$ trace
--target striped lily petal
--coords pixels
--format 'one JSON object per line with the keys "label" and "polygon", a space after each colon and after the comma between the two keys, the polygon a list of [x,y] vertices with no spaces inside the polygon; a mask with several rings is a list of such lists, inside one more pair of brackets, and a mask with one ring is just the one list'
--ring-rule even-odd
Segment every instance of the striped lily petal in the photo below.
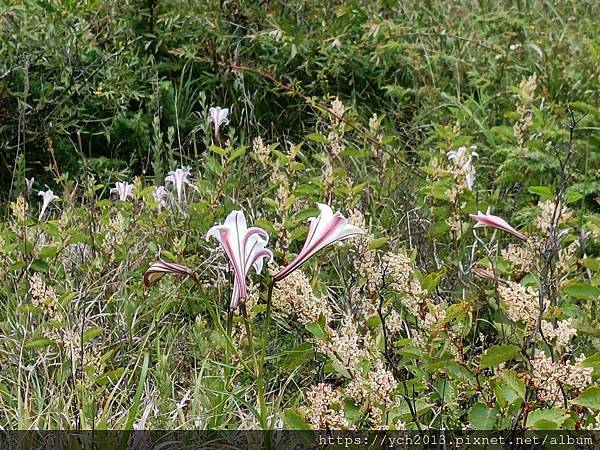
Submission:
{"label": "striped lily petal", "polygon": [[471,272],[481,278],[499,282],[504,284],[508,284],[508,281],[495,275],[494,273],[484,268],[480,267],[476,267],[472,269],[471,268]]}
{"label": "striped lily petal", "polygon": [[161,278],[168,273],[189,276],[197,283],[197,278],[193,271],[186,266],[179,264],[167,262],[161,259],[151,264],[144,274],[143,281],[145,288],[149,288]]}
{"label": "striped lily petal", "polygon": [[234,273],[234,286],[230,303],[230,310],[236,310],[240,300],[246,299],[247,294],[246,279],[253,266],[257,274],[261,272],[265,257],[269,262],[273,256],[271,251],[266,248],[268,241],[268,234],[260,227],[248,227],[243,211],[239,210],[230,213],[223,224],[214,226],[207,232],[206,239],[214,238],[219,242],[229,261]]}
{"label": "striped lily petal", "polygon": [[364,233],[360,228],[348,223],[347,220],[339,211],[334,214],[331,208],[328,205],[317,203],[320,213],[318,217],[312,217],[308,219],[310,223],[307,238],[302,249],[296,258],[274,276],[274,281],[280,281],[303,264],[315,254],[322,249],[336,242],[338,242],[357,234]]}
{"label": "striped lily petal", "polygon": [[515,229],[503,219],[500,217],[490,214],[490,210],[489,207],[485,214],[480,212],[477,214],[470,214],[471,217],[478,222],[474,227],[489,227],[499,229],[509,233],[522,240],[527,240],[527,236],[519,232]]}

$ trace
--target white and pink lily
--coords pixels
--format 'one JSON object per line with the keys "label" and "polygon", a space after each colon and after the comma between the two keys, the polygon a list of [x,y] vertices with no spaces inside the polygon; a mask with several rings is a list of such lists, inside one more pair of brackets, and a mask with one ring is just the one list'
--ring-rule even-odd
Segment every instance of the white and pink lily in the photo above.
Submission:
{"label": "white and pink lily", "polygon": [[480,212],[477,214],[470,214],[471,217],[478,222],[475,226],[476,228],[481,227],[489,227],[499,229],[509,233],[522,240],[527,240],[527,236],[521,233],[514,228],[503,219],[500,217],[490,214],[490,209],[489,206],[485,214]]}
{"label": "white and pink lily", "polygon": [[167,262],[160,259],[159,260],[151,264],[149,268],[145,271],[143,278],[143,282],[146,289],[150,287],[165,275],[169,273],[174,274],[189,276],[196,282],[198,282],[197,278],[194,272],[186,266],[179,264]]}
{"label": "white and pink lily", "polygon": [[328,205],[317,203],[320,213],[318,217],[312,217],[308,219],[310,223],[307,238],[302,249],[296,258],[274,276],[274,281],[279,281],[283,279],[303,264],[315,254],[322,249],[332,244],[365,232],[360,228],[348,223],[347,219],[338,211],[334,214],[331,208]]}
{"label": "white and pink lily", "polygon": [[186,166],[181,167],[183,168],[179,168],[174,171],[170,171],[165,179],[165,183],[172,183],[176,193],[178,201],[180,202],[185,199],[185,186],[191,184],[188,178],[191,176],[191,169]]}
{"label": "white and pink lily", "polygon": [[44,214],[51,202],[59,198],[59,197],[54,194],[52,190],[48,189],[47,191],[39,191],[37,195],[42,197],[42,206],[39,213],[38,220],[41,220],[44,215]]}
{"label": "white and pink lily", "polygon": [[266,231],[259,227],[248,227],[243,211],[234,209],[227,217],[224,224],[214,226],[207,232],[206,239],[215,238],[220,244],[228,258],[234,273],[234,283],[232,296],[230,304],[230,310],[236,310],[240,302],[246,299],[247,295],[246,279],[252,266],[259,275],[266,257],[268,263],[273,257],[272,252],[266,248],[269,237]]}
{"label": "white and pink lily", "polygon": [[117,194],[118,198],[122,201],[126,201],[130,198],[134,199],[133,193],[134,185],[127,182],[116,182],[114,187],[110,189],[110,194]]}
{"label": "white and pink lily", "polygon": [[214,134],[217,139],[219,138],[219,132],[221,125],[225,125],[229,124],[229,120],[227,117],[229,113],[229,108],[211,107],[209,110],[209,117],[213,124],[214,128]]}

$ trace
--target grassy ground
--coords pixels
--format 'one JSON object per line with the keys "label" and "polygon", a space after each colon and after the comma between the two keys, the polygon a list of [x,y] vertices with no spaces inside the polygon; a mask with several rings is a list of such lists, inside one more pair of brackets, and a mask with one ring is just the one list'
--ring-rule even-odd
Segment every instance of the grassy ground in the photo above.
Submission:
{"label": "grassy ground", "polygon": [[[261,7],[245,2],[124,2],[5,2],[0,11],[0,106],[2,220],[0,232],[0,426],[9,429],[136,429],[339,428],[427,429],[598,428],[599,423],[600,175],[598,6],[595,1],[429,2],[405,6],[394,2],[266,2]],[[224,251],[205,233],[233,210],[243,210],[249,223],[265,229],[274,258],[260,276],[250,270],[245,307],[228,314],[234,280]],[[365,232],[321,251],[268,292],[275,273],[300,253],[319,202],[328,204]],[[167,275],[145,288],[143,274],[158,257],[188,266],[196,276]],[[515,229],[476,228],[472,214],[489,209]],[[182,197],[164,177],[183,165],[192,169]],[[217,132],[208,112],[211,106],[229,107],[228,121]],[[112,190],[117,182],[132,182],[132,195],[121,201]],[[43,212],[41,192],[50,188],[57,196]],[[154,194],[157,185],[167,186],[163,205]]]}

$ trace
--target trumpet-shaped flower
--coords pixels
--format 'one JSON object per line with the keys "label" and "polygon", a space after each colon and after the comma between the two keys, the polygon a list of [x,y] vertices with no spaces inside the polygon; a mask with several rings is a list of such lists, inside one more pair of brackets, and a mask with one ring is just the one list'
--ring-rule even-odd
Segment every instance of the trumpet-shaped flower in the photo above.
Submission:
{"label": "trumpet-shaped flower", "polygon": [[25,180],[26,190],[28,195],[31,194],[31,193],[35,179],[34,177],[30,178],[25,178]]}
{"label": "trumpet-shaped flower", "polygon": [[189,167],[185,166],[179,168],[174,171],[170,171],[165,179],[165,183],[172,183],[176,193],[178,201],[180,202],[185,199],[185,185],[190,185],[191,183],[188,179],[191,175],[191,171]]}
{"label": "trumpet-shaped flower", "polygon": [[310,223],[307,238],[302,249],[295,259],[274,276],[274,281],[280,281],[304,263],[320,250],[334,243],[364,232],[362,229],[356,226],[349,224],[347,220],[339,211],[334,214],[331,208],[328,205],[317,203],[320,213],[318,217],[312,217],[308,219]]}
{"label": "trumpet-shaped flower", "polygon": [[129,197],[133,198],[133,191],[134,185],[127,182],[116,182],[115,187],[110,189],[110,194],[116,193],[120,201],[127,201]]}
{"label": "trumpet-shaped flower", "polygon": [[159,211],[167,206],[166,201],[167,197],[168,199],[168,194],[164,186],[157,186],[159,187],[155,187],[153,193],[153,197],[157,203],[157,206]]}
{"label": "trumpet-shaped flower", "polygon": [[230,307],[231,311],[237,309],[240,300],[246,299],[247,293],[246,278],[253,266],[257,274],[261,272],[265,257],[269,262],[273,257],[272,252],[266,248],[268,241],[268,233],[260,227],[248,227],[243,211],[237,210],[230,213],[223,224],[214,226],[208,231],[206,237],[207,241],[212,237],[218,241],[228,258],[234,273],[234,284]]}
{"label": "trumpet-shaped flower", "polygon": [[54,194],[52,190],[48,189],[47,191],[39,191],[37,195],[42,197],[42,207],[41,207],[39,215],[38,220],[41,220],[44,214],[51,202],[59,198],[59,197]]}
{"label": "trumpet-shaped flower", "polygon": [[197,282],[197,278],[193,271],[186,266],[179,264],[167,262],[161,259],[151,264],[149,268],[145,272],[143,278],[143,282],[146,289],[150,287],[165,275],[169,273],[190,276],[193,280]]}
{"label": "trumpet-shaped flower", "polygon": [[218,138],[219,134],[220,126],[229,124],[229,120],[227,117],[229,113],[229,108],[211,107],[209,110],[209,114],[210,120],[213,122],[215,138],[216,136]]}
{"label": "trumpet-shaped flower", "polygon": [[527,236],[519,232],[515,229],[503,219],[500,217],[490,214],[490,209],[489,206],[485,214],[480,212],[476,215],[472,214],[470,216],[478,222],[474,227],[489,227],[499,229],[509,233],[522,240],[527,240]]}

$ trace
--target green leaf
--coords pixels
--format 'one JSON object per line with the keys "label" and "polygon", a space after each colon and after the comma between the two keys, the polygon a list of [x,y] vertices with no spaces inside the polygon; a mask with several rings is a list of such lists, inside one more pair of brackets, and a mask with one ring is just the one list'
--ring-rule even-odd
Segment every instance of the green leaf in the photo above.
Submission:
{"label": "green leaf", "polygon": [[518,347],[514,345],[497,345],[488,349],[485,353],[480,360],[480,367],[485,368],[494,367],[513,358],[519,351]]}
{"label": "green leaf", "polygon": [[52,345],[56,345],[54,341],[48,338],[41,336],[37,337],[35,337],[27,341],[24,345],[25,348],[30,349],[40,349],[45,348]]}
{"label": "green leaf", "polygon": [[324,340],[327,338],[327,334],[324,329],[323,329],[319,323],[313,322],[314,323],[309,323],[305,324],[305,328],[314,336],[319,339]]}
{"label": "green leaf", "polygon": [[288,373],[301,366],[311,359],[314,353],[314,349],[312,343],[305,342],[298,345],[288,352],[283,360],[282,365],[282,370]]}
{"label": "green leaf", "polygon": [[596,410],[600,410],[600,387],[594,386],[590,387],[581,393],[579,397],[571,401],[572,404],[574,404]]}
{"label": "green leaf", "polygon": [[102,327],[98,326],[87,329],[83,334],[83,341],[84,343],[89,341],[103,334],[104,330]]}
{"label": "green leaf", "polygon": [[600,352],[596,352],[596,353],[588,357],[581,363],[583,367],[585,367],[600,368]]}
{"label": "green leaf", "polygon": [[492,409],[486,405],[482,403],[475,403],[470,409],[468,415],[469,421],[472,426],[477,430],[493,430],[495,425],[497,416],[499,411],[496,405]]}
{"label": "green leaf", "polygon": [[541,200],[546,200],[555,196],[552,188],[547,186],[530,186],[529,188],[528,186],[528,191],[533,194],[539,196]]}
{"label": "green leaf", "polygon": [[369,250],[373,250],[378,249],[384,246],[389,240],[390,239],[386,237],[383,237],[375,239],[374,240],[370,242],[368,246]]}
{"label": "green leaf", "polygon": [[600,272],[600,258],[585,258],[580,260],[580,264],[584,267],[591,270],[595,272]]}
{"label": "green leaf", "polygon": [[310,426],[304,419],[296,409],[286,409],[283,414],[283,420],[285,425],[285,429],[296,430],[311,430]]}
{"label": "green leaf", "polygon": [[572,283],[564,288],[562,292],[569,296],[577,299],[588,300],[595,300],[600,298],[600,288],[595,287],[585,283]]}
{"label": "green leaf", "polygon": [[514,372],[508,371],[502,371],[500,377],[505,384],[513,391],[516,393],[519,398],[524,399],[526,390],[524,381],[518,377]]}
{"label": "green leaf", "polygon": [[568,191],[565,196],[565,200],[567,204],[571,204],[583,199],[584,197],[581,193],[574,191]]}
{"label": "green leaf", "polygon": [[227,150],[217,146],[213,145],[212,144],[209,148],[210,151],[221,156],[224,156],[228,154]]}
{"label": "green leaf", "polygon": [[31,267],[33,271],[40,272],[48,272],[49,268],[49,265],[44,261],[37,259],[31,263]]}
{"label": "green leaf", "polygon": [[320,144],[328,144],[331,142],[321,134],[319,133],[311,133],[307,135],[306,136],[306,140],[307,139]]}
{"label": "green leaf", "polygon": [[550,409],[539,409],[530,412],[527,418],[527,428],[540,430],[549,429],[559,429],[563,423],[569,416],[562,410],[558,408],[554,408]]}

